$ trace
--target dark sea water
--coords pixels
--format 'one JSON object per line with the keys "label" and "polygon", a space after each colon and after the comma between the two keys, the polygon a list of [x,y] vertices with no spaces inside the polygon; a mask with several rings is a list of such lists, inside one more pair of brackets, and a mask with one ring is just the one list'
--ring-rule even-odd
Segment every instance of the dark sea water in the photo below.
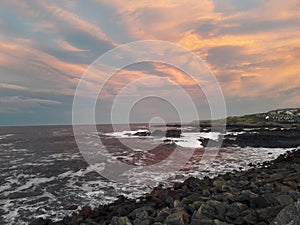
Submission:
{"label": "dark sea water", "polygon": [[[45,217],[58,220],[72,213],[68,208],[73,205],[83,206],[88,205],[95,206],[113,201],[117,196],[123,194],[133,198],[151,190],[151,186],[145,185],[143,180],[137,180],[136,183],[120,184],[109,181],[96,172],[83,158],[76,144],[71,126],[37,126],[35,127],[0,127],[0,224],[26,224],[34,218]],[[183,180],[189,176],[204,177],[235,170],[247,169],[249,162],[257,163],[275,158],[289,149],[245,148],[223,148],[212,162],[207,162],[207,169],[199,171],[198,166],[203,151],[198,136],[215,139],[217,134],[207,132],[203,133],[187,129],[182,135],[182,138],[173,139],[177,146],[187,151],[191,148],[197,149],[190,161],[182,170],[172,174],[166,181],[157,174],[145,173],[145,177],[151,177],[155,184],[162,183],[168,185],[175,181]],[[153,137],[140,137],[132,136],[130,132],[122,129],[114,133],[109,125],[102,125],[97,127],[99,133],[82,132],[83,137],[90,148],[97,148],[94,138],[100,136],[103,142],[109,147],[109,151],[116,157],[125,162],[141,165],[155,162],[172,150],[173,145],[164,145],[165,138]],[[149,151],[138,148],[129,149],[124,147],[117,141],[123,139],[138,144],[159,144],[160,151]],[[147,125],[137,124],[131,126],[131,130],[148,129]]]}

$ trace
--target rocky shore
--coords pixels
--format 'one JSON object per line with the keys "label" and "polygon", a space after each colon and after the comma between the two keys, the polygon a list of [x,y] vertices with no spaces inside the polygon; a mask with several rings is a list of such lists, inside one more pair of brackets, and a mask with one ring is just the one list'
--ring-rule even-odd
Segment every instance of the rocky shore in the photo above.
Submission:
{"label": "rocky shore", "polygon": [[46,225],[50,224],[63,225],[94,225],[98,224],[107,225],[146,225],[151,224],[160,225],[164,224],[171,225],[183,225],[187,224],[196,225],[227,225],[231,224],[244,225],[250,224],[263,225],[271,224],[272,225],[300,225],[300,150],[295,150],[279,157],[276,160],[259,165],[253,165],[253,168],[244,172],[228,173],[217,177],[213,179],[205,178],[202,180],[195,178],[190,178],[182,183],[175,183],[172,188],[164,188],[160,186],[153,189],[151,193],[143,196],[136,200],[130,199],[120,196],[118,200],[108,205],[101,205],[97,208],[92,209],[87,206],[83,207],[79,213],[74,213],[73,216],[64,218],[62,221],[54,222],[47,219],[36,219],[30,225]]}
{"label": "rocky shore", "polygon": [[[235,127],[230,127],[232,128],[228,128],[229,134],[224,135],[223,144],[222,142],[222,147],[233,147],[238,146],[243,148],[246,147],[254,147],[277,148],[295,148],[300,146],[300,127],[295,127],[286,129],[279,127],[252,127],[248,129]],[[199,139],[202,143],[202,145],[206,147],[208,144],[209,139],[201,138],[203,139]]]}

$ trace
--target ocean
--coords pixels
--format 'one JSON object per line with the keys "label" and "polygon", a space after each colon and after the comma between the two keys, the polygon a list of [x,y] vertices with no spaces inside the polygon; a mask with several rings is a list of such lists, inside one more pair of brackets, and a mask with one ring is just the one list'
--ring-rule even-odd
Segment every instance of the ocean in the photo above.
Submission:
{"label": "ocean", "polygon": [[[97,133],[81,132],[81,140],[86,140],[85,144],[91,149],[101,149],[96,139],[100,137],[103,145],[109,150],[104,154],[108,154],[113,158],[134,166],[142,166],[153,165],[169,156],[176,147],[180,148],[183,153],[192,153],[192,157],[184,166],[176,171],[172,171],[162,176],[163,173],[153,173],[145,169],[142,176],[129,175],[132,179],[131,181],[119,183],[108,179],[94,169],[98,164],[91,165],[85,160],[78,147],[73,134],[72,126],[44,126],[22,127],[0,127],[0,224],[27,224],[35,218],[42,217],[58,220],[72,213],[71,206],[77,205],[79,209],[85,205],[96,206],[114,201],[118,195],[123,195],[134,198],[150,191],[153,186],[160,184],[167,186],[175,182],[182,181],[190,176],[202,178],[206,176],[212,177],[222,173],[250,169],[249,163],[256,164],[273,159],[291,149],[279,148],[230,147],[221,149],[216,157],[210,161],[206,162],[205,167],[199,170],[199,166],[204,149],[198,137],[213,139],[218,139],[218,134],[208,131],[199,131],[191,127],[184,128],[180,137],[175,138],[143,135],[135,135],[136,132],[144,132],[150,128],[145,124],[132,124],[129,130],[120,126],[117,131],[113,130],[111,125],[97,125]],[[154,149],[143,149],[143,146],[153,146],[158,146]],[[243,131],[235,133],[228,131],[232,135],[242,135]],[[151,184],[147,183],[145,179],[151,179]],[[131,143],[129,147],[124,145],[124,143]]]}

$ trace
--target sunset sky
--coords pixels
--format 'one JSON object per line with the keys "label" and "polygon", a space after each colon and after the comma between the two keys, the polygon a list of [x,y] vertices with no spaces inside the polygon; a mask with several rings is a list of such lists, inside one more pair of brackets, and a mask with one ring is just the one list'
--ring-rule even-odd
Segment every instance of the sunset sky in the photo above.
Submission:
{"label": "sunset sky", "polygon": [[[72,119],[72,103],[75,90],[81,77],[91,63],[107,51],[125,43],[141,40],[162,40],[178,44],[192,51],[203,59],[219,81],[225,97],[228,115],[238,115],[266,111],[277,108],[300,106],[300,0],[294,0],[179,0],[152,1],[148,0],[127,1],[117,0],[88,0],[84,1],[74,0],[53,0],[49,1],[39,0],[24,1],[20,0],[3,0],[0,4],[0,125],[51,124],[70,124]],[[180,71],[162,64],[147,63],[139,65],[134,65],[119,72],[107,85],[107,95],[98,104],[103,108],[108,107],[120,88],[136,79],[149,76],[168,77],[185,88],[194,85],[188,81]],[[174,90],[158,80],[152,80],[143,91],[152,92],[160,89],[174,96]],[[105,108],[105,112],[99,116],[99,122],[109,122],[109,109]],[[198,96],[192,96],[196,102]]]}

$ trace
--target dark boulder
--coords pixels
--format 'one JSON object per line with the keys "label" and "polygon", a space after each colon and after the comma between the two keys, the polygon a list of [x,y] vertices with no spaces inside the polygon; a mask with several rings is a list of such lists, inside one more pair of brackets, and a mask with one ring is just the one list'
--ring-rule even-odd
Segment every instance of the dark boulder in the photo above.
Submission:
{"label": "dark boulder", "polygon": [[236,202],[237,203],[233,203],[229,206],[227,211],[225,215],[231,219],[236,219],[241,216],[242,212],[247,209],[248,209],[248,206],[244,204]]}
{"label": "dark boulder", "polygon": [[164,224],[169,225],[185,225],[189,223],[189,217],[190,217],[186,211],[182,208],[175,208],[177,209],[173,209],[171,213],[166,219],[164,222]]}
{"label": "dark boulder", "polygon": [[132,224],[128,218],[126,217],[113,217],[110,224],[113,225],[132,225]]}
{"label": "dark boulder", "polygon": [[167,137],[173,138],[171,137],[176,138],[180,138],[181,136],[181,130],[179,129],[176,129],[172,130],[167,130],[166,134],[166,138]]}
{"label": "dark boulder", "polygon": [[272,221],[271,225],[281,225],[285,224],[292,225],[299,225],[300,223],[300,198],[298,201],[291,204],[287,206],[279,212],[279,213],[276,218]]}
{"label": "dark boulder", "polygon": [[225,213],[227,209],[228,206],[225,203],[213,200],[210,200],[202,204],[194,216],[195,218],[196,219],[207,218],[224,220],[225,218]]}
{"label": "dark boulder", "polygon": [[36,219],[32,222],[28,225],[49,225],[53,224],[51,220],[41,218],[37,218],[39,219]]}
{"label": "dark boulder", "polygon": [[137,132],[132,135],[137,136],[143,137],[152,135],[151,134],[151,132],[149,131],[139,131],[141,132]]}

